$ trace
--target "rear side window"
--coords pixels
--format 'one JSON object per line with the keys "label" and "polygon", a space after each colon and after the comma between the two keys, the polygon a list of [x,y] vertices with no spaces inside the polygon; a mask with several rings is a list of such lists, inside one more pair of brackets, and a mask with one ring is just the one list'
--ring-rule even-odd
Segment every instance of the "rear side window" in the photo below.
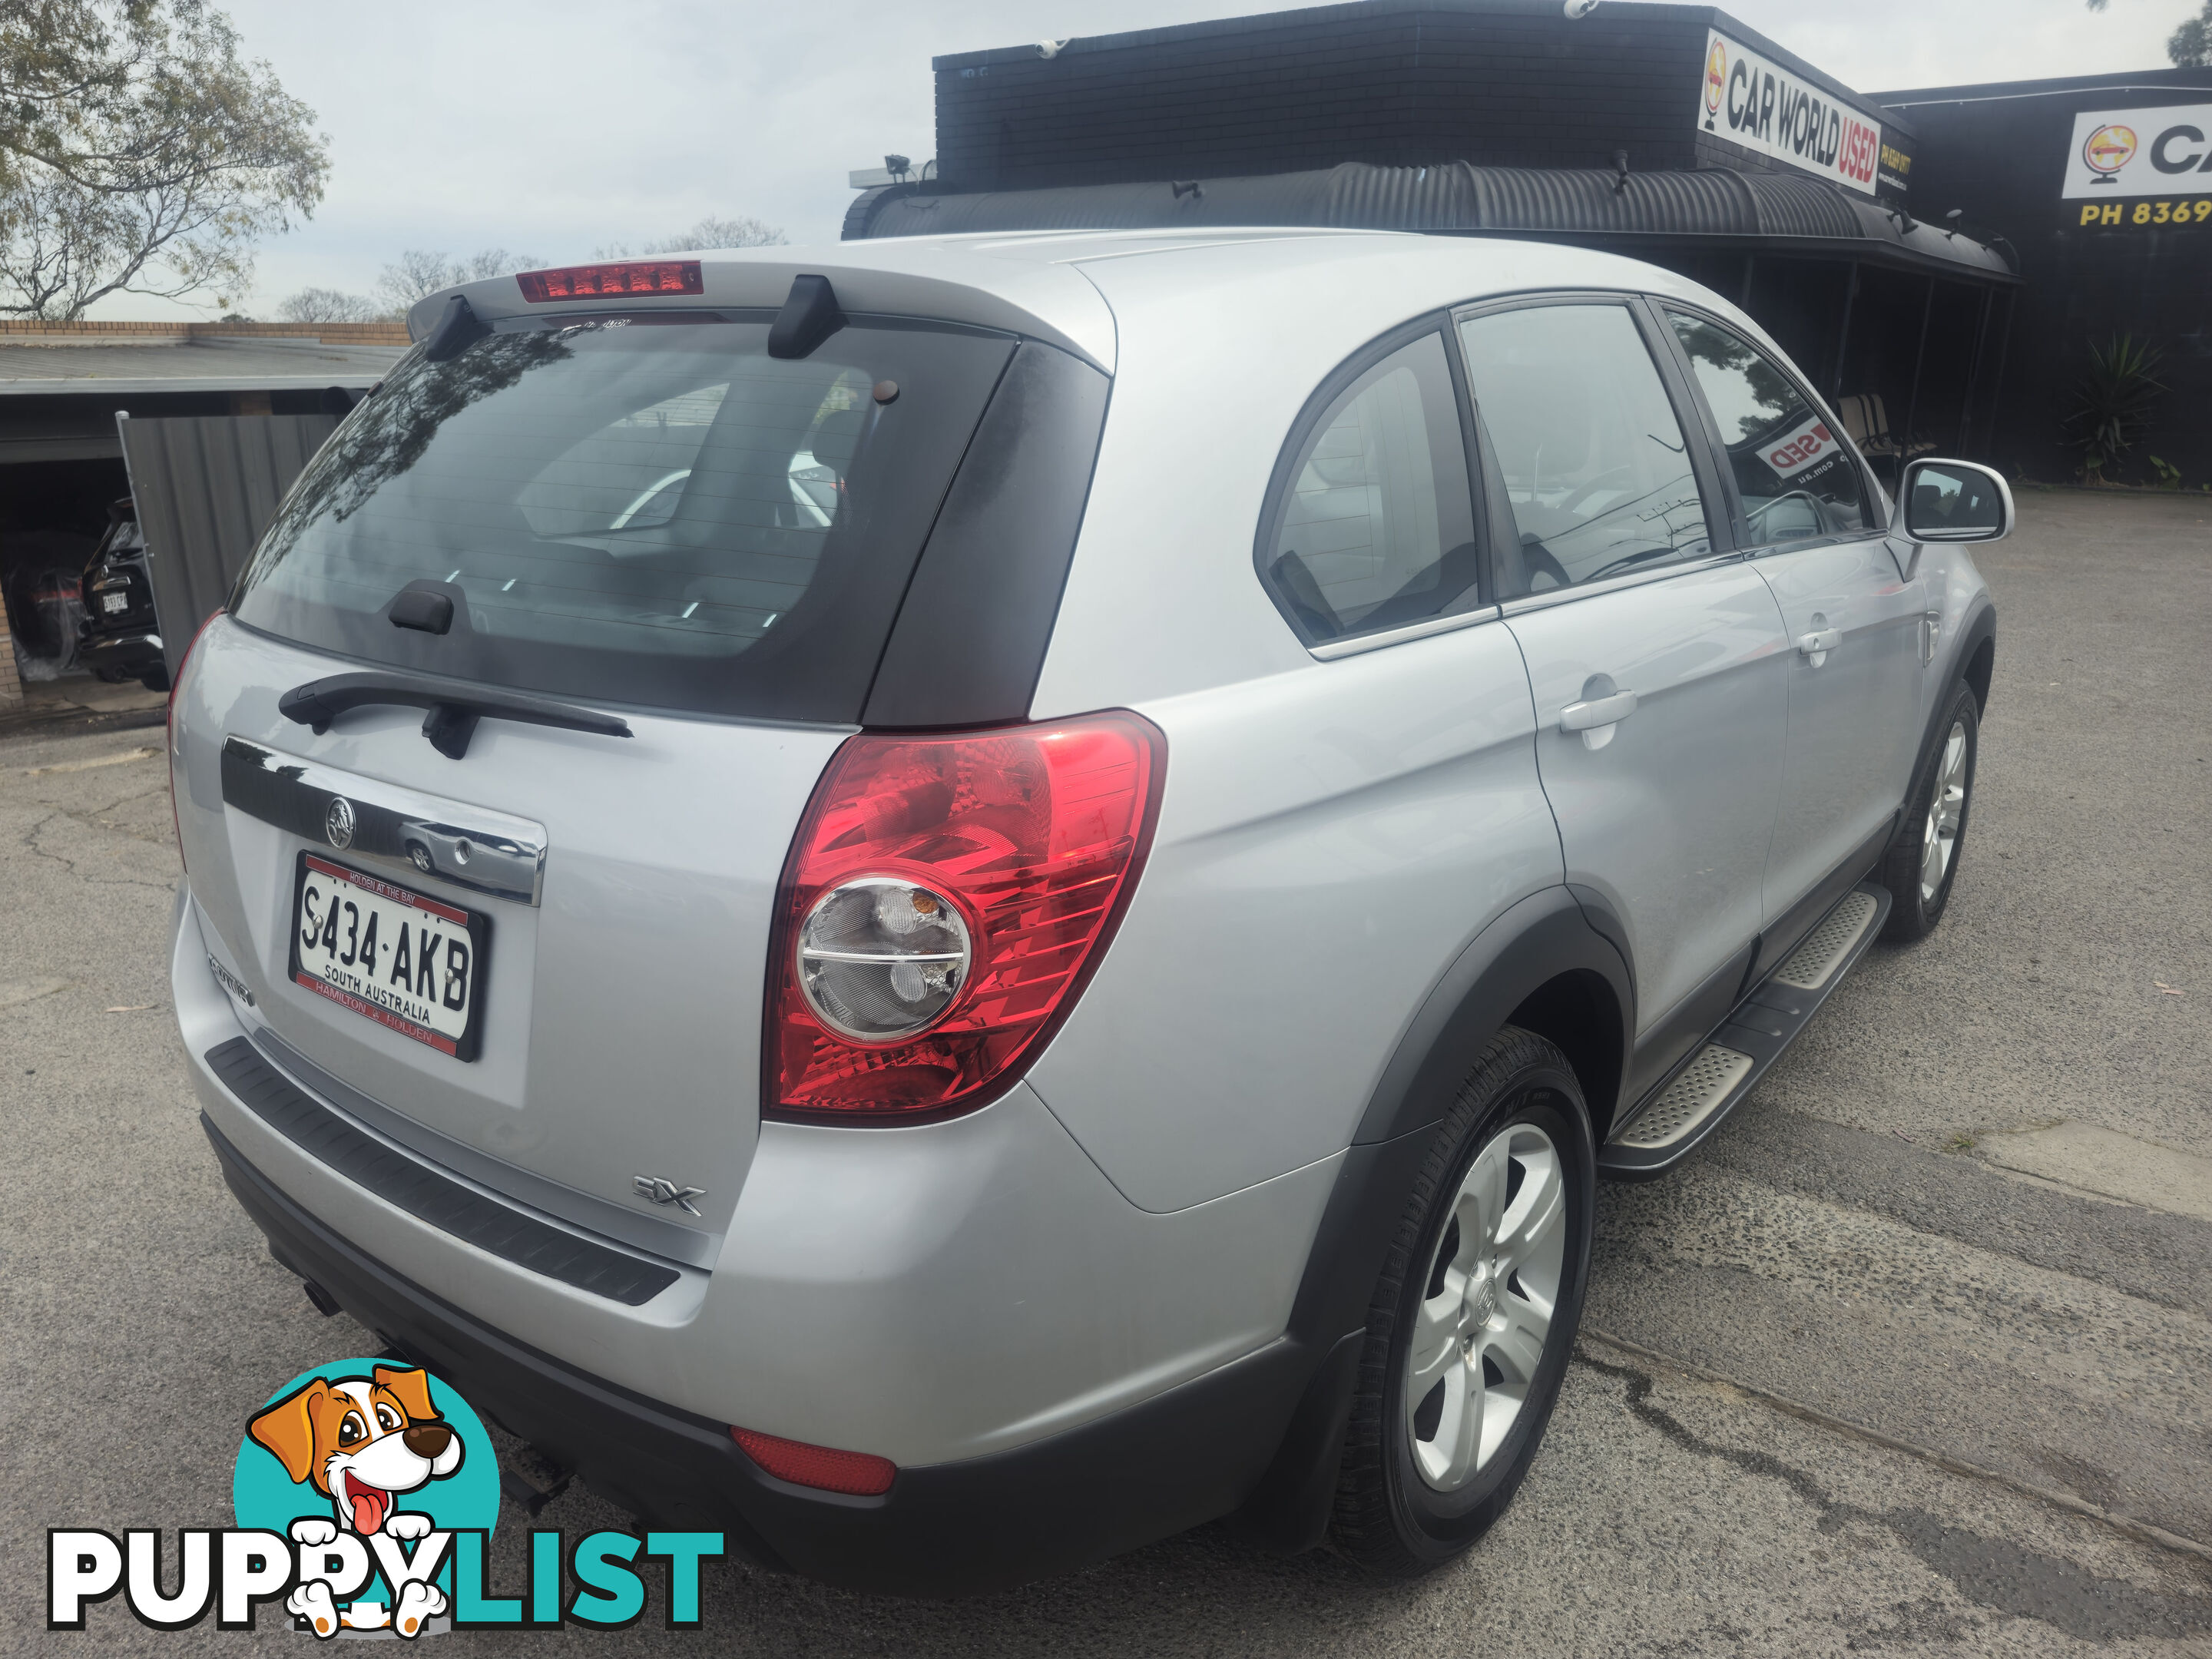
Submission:
{"label": "rear side window", "polygon": [[[950,329],[847,326],[803,361],[769,358],[764,321],[664,313],[502,328],[445,363],[412,356],[345,422],[302,475],[241,581],[235,615],[248,625],[352,658],[530,690],[700,712],[839,722],[856,720],[913,566],[946,488],[1015,343],[1008,337]],[[404,586],[437,583],[455,599],[456,619],[444,636],[393,626],[386,611]]]}
{"label": "rear side window", "polygon": [[1501,598],[1545,592],[1703,556],[1711,550],[1706,517],[1685,439],[1654,362],[1626,307],[1606,303],[1532,307],[1479,315],[1462,323],[1461,331],[1480,420],[1498,458],[1518,533],[1518,547],[1505,550]]}
{"label": "rear side window", "polygon": [[1477,604],[1478,565],[1462,428],[1443,338],[1432,333],[1420,337],[1365,370],[1333,400],[1304,439],[1259,552],[1261,572],[1279,603],[1310,645],[1416,623]]}
{"label": "rear side window", "polygon": [[1808,400],[1782,366],[1732,331],[1701,317],[1669,310],[1668,315],[1717,425],[1747,519],[1751,541],[1759,545],[1863,531],[1869,520],[1861,475],[1839,436]]}

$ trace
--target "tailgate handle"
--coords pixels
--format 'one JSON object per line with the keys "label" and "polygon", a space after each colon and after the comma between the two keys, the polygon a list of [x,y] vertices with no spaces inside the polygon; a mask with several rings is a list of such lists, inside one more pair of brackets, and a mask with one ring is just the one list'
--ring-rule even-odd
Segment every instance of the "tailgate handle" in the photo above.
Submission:
{"label": "tailgate handle", "polygon": [[356,672],[328,677],[292,688],[279,699],[279,712],[288,720],[307,726],[320,736],[340,714],[358,707],[386,704],[427,709],[422,732],[439,752],[456,760],[465,757],[478,720],[485,717],[622,738],[633,735],[625,720],[574,705],[512,693],[497,692],[432,677],[386,672]]}

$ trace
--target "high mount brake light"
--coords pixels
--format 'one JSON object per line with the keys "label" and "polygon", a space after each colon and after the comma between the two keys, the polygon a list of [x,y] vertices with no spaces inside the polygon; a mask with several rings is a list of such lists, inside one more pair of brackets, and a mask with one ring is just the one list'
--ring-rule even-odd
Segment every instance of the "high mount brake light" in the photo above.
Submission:
{"label": "high mount brake light", "polygon": [[525,299],[532,303],[605,296],[696,295],[704,293],[702,264],[695,260],[659,260],[601,264],[520,273],[516,278]]}
{"label": "high mount brake light", "polygon": [[[1073,1006],[1127,904],[1150,842],[1165,766],[1165,738],[1139,716],[1118,711],[1075,720],[940,737],[865,733],[848,739],[830,761],[801,822],[783,878],[771,957],[763,1059],[763,1109],[846,1121],[895,1121],[982,1105],[1006,1090]],[[933,929],[905,967],[881,967],[899,941],[865,931],[878,923],[860,915],[839,936],[861,947],[824,946],[817,910],[842,891],[864,896],[872,890],[951,903],[960,926]],[[858,1038],[860,1019],[821,1017],[824,1006],[844,1009],[872,994],[865,981],[825,981],[824,961],[870,973],[908,974],[957,958],[951,995],[916,981],[871,1003],[889,1040]],[[912,928],[903,913],[878,909],[877,917]]]}

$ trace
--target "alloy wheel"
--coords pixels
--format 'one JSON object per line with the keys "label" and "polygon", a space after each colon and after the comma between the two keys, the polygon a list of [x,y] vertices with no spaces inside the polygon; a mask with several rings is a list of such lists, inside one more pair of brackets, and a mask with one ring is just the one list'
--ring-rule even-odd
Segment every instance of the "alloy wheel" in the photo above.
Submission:
{"label": "alloy wheel", "polygon": [[1522,1411],[1544,1355],[1559,1291],[1567,1228],[1567,1202],[1562,1158],[1544,1130],[1526,1122],[1508,1127],[1483,1146],[1467,1170],[1429,1267],[1415,1319],[1403,1390],[1403,1407],[1414,1462],[1425,1484],[1439,1492],[1454,1492],[1471,1481],[1495,1456]]}
{"label": "alloy wheel", "polygon": [[1940,893],[1955,852],[1957,838],[1963,823],[1967,793],[1967,737],[1964,721],[1955,721],[1947,738],[1924,826],[1920,878],[1921,898],[1924,905],[1933,905]]}

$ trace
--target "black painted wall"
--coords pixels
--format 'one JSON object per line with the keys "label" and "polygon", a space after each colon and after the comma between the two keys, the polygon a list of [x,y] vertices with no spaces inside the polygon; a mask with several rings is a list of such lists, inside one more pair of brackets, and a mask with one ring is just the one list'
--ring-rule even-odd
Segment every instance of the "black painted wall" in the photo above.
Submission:
{"label": "black painted wall", "polygon": [[2076,112],[2212,103],[2212,70],[2155,70],[2136,74],[1873,94],[1883,105],[1901,106],[1922,140],[1913,173],[1914,210],[1928,220],[1959,207],[1966,232],[1986,242],[2001,234],[2016,249],[2027,288],[2019,294],[2005,345],[2004,378],[1989,458],[2014,476],[2059,483],[2077,477],[2081,456],[2062,441],[2061,424],[2087,365],[2088,345],[2127,332],[2165,349],[2166,392],[2146,440],[2112,476],[2142,483],[2154,480],[2153,453],[2181,468],[2187,488],[2212,482],[2212,219],[2182,228],[2132,222],[2136,198],[2124,198],[2121,226],[2081,226],[2081,202],[2060,199]]}
{"label": "black painted wall", "polygon": [[[1605,3],[1587,19],[1567,20],[1558,0],[1362,0],[1350,3],[1073,40],[1049,60],[1029,45],[935,59],[939,180],[946,190],[993,190],[1273,173],[1332,167],[1346,161],[1407,167],[1461,161],[1501,166],[1608,168],[1620,149],[1638,170],[1781,167],[1696,129],[1708,25],[1718,27],[1840,97],[1873,106],[1716,9],[1698,5]],[[1909,150],[1912,137],[1900,128],[1893,140]]]}

